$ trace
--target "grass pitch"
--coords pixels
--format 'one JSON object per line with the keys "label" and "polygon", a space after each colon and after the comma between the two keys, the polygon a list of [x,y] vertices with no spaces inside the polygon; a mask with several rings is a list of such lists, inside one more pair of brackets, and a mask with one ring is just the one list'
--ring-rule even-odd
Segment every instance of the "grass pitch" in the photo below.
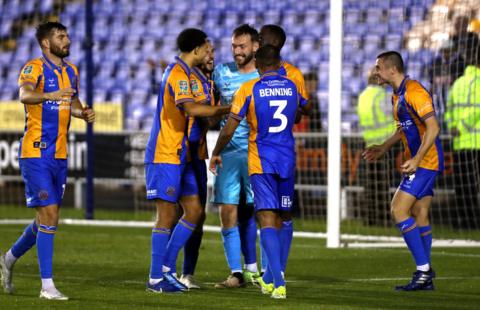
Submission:
{"label": "grass pitch", "polygon": [[[228,274],[220,236],[216,233],[206,233],[202,244],[196,276],[202,286],[201,290],[174,295],[146,293],[145,289],[150,259],[150,230],[143,228],[117,228],[73,226],[64,225],[59,227],[55,240],[54,277],[57,287],[71,299],[65,302],[39,300],[40,283],[35,248],[28,252],[16,265],[14,271],[15,295],[0,294],[0,309],[25,309],[29,308],[52,309],[277,309],[361,309],[369,308],[384,309],[475,309],[480,303],[480,248],[462,248],[434,249],[432,256],[437,275],[435,292],[394,292],[393,285],[407,283],[415,265],[406,249],[326,249],[324,240],[294,239],[287,275],[287,300],[274,300],[260,293],[259,289],[253,286],[242,289],[228,290],[213,289],[214,283],[223,280]],[[24,230],[22,225],[0,225],[0,247],[4,252]]]}

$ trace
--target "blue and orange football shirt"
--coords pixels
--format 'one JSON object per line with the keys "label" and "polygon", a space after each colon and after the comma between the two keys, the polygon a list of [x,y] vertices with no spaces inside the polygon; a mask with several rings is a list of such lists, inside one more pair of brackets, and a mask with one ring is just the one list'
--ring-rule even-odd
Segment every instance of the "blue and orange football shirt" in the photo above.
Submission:
{"label": "blue and orange football shirt", "polygon": [[180,58],[176,57],[176,62],[169,65],[166,69],[163,75],[160,87],[156,111],[149,139],[147,143],[145,155],[145,163],[161,163],[178,164],[186,162],[186,154],[187,123],[187,119],[182,105],[187,102],[194,102],[194,98],[192,94],[189,81],[190,69]]}
{"label": "blue and orange football shirt", "polygon": [[240,88],[233,99],[230,116],[241,121],[246,115],[250,128],[248,155],[248,163],[249,175],[267,173],[277,174],[284,179],[294,175],[295,163],[295,141],[292,133],[296,113],[300,103],[298,91],[295,82],[275,71],[271,71],[264,74],[259,78],[244,83]]}
{"label": "blue and orange football shirt", "polygon": [[[416,155],[422,142],[422,138],[425,132],[426,128],[424,121],[428,118],[435,115],[434,107],[432,101],[432,97],[418,81],[410,80],[407,76],[402,82],[399,88],[392,98],[394,117],[398,127],[401,128],[401,136],[405,151],[405,158],[409,159]],[[437,137],[435,142],[426,154],[420,163],[419,167],[432,170],[442,171],[444,167],[444,161],[443,152],[439,137]]]}
{"label": "blue and orange football shirt", "polygon": [[[46,158],[67,159],[67,137],[71,116],[71,101],[59,101],[45,100],[36,104],[25,104],[24,106],[26,117],[24,134],[21,140],[20,158]],[[41,57],[27,62],[20,74],[18,81],[19,88],[26,84],[30,84],[34,87],[34,91],[45,93],[54,92],[66,88],[73,88],[77,91],[74,96],[78,96],[79,84],[79,77],[77,68],[72,64],[64,60],[59,68],[44,55]]]}
{"label": "blue and orange football shirt", "polygon": [[308,93],[306,89],[305,82],[303,75],[300,69],[290,63],[286,61],[282,61],[280,69],[277,71],[281,74],[288,77],[290,79],[296,84],[298,92],[300,96],[300,101],[302,106],[306,104],[306,103],[309,99]]}
{"label": "blue and orange football shirt", "polygon": [[[191,89],[195,102],[199,104],[214,105],[213,82],[206,77],[201,70],[195,67],[191,70],[190,81]],[[188,142],[195,142],[199,144],[198,151],[198,159],[204,160],[208,158],[208,153],[206,141],[206,131],[198,119],[192,116],[188,116]]]}

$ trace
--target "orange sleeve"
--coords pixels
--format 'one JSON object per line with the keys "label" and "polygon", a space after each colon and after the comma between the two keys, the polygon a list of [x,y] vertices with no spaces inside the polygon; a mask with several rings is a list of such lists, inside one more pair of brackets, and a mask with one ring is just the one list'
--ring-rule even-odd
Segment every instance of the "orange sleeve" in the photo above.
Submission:
{"label": "orange sleeve", "polygon": [[[247,89],[249,85],[249,83],[245,83],[238,89],[234,96],[232,103],[231,109],[230,116],[238,120],[242,120],[245,116],[248,105],[247,104],[248,94],[249,96],[248,91]],[[251,93],[250,91],[250,95],[251,97]]]}
{"label": "orange sleeve", "polygon": [[416,81],[412,81],[410,85],[407,86],[405,97],[406,100],[414,110],[421,119],[423,120],[435,114],[432,99],[429,93]]}
{"label": "orange sleeve", "polygon": [[196,103],[200,103],[204,102],[208,100],[202,83],[200,79],[197,78],[195,74],[191,74],[190,81],[190,85],[192,94]]}
{"label": "orange sleeve", "polygon": [[34,86],[35,88],[38,84],[40,78],[41,78],[43,70],[42,64],[36,61],[30,61],[22,68],[18,81],[18,86],[19,88],[26,84],[30,84]]}
{"label": "orange sleeve", "polygon": [[298,69],[292,71],[292,79],[296,85],[299,93],[304,100],[307,101],[308,101],[309,98],[308,93],[306,89],[305,82],[303,75],[299,69],[297,68]]}
{"label": "orange sleeve", "polygon": [[173,97],[176,105],[180,106],[187,102],[194,102],[194,98],[192,94],[190,85],[190,81],[186,74],[182,71],[181,73],[177,71],[171,73],[171,78],[169,82],[169,86],[170,86],[173,93]]}

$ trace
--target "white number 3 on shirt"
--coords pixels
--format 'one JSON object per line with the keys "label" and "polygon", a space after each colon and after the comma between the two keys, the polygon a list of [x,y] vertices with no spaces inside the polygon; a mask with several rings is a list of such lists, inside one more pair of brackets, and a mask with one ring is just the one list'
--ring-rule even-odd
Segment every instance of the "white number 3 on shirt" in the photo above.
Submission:
{"label": "white number 3 on shirt", "polygon": [[282,113],[285,108],[286,108],[287,104],[287,100],[270,100],[268,104],[272,107],[277,107],[277,108],[273,116],[274,119],[276,119],[280,120],[281,124],[278,126],[269,127],[269,132],[272,133],[277,133],[282,131],[286,128],[288,121],[287,117],[283,114]]}

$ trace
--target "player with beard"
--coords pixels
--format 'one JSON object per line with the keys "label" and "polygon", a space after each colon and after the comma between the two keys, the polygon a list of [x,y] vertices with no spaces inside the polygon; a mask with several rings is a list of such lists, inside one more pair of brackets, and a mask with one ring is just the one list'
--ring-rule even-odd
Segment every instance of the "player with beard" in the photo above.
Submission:
{"label": "player with beard", "polygon": [[36,208],[36,218],[24,231],[22,235],[9,250],[0,259],[2,282],[5,292],[13,294],[12,273],[15,262],[36,244],[42,287],[39,297],[51,300],[68,300],[66,296],[56,289],[52,276],[53,243],[59,217],[59,210],[65,189],[67,174],[67,135],[71,116],[93,123],[95,116],[93,110],[83,106],[78,98],[79,82],[78,69],[72,64],[64,59],[69,56],[70,40],[65,26],[56,22],[47,22],[37,26],[36,37],[42,51],[42,57],[30,61],[23,67],[18,81],[20,102],[25,105],[26,119],[25,131],[20,143],[19,156],[20,169],[25,185],[27,208]]}
{"label": "player with beard", "polygon": [[[203,210],[205,211],[207,194],[207,169],[205,160],[208,159],[208,153],[206,141],[206,136],[208,129],[208,119],[190,116],[188,118],[188,140],[191,159],[189,163],[192,167],[194,172],[198,187],[198,193]],[[214,48],[209,40],[206,55],[206,56],[201,64],[193,68],[190,77],[190,85],[193,96],[196,103],[208,105],[215,105],[213,90],[213,82],[211,79],[214,67]],[[200,289],[193,276],[199,255],[199,251],[203,234],[203,226],[205,219],[205,213],[203,213],[196,227],[184,248],[184,258],[181,278],[180,282],[190,289]]]}
{"label": "player with beard", "polygon": [[[235,132],[234,136],[222,152],[223,166],[219,167],[214,182],[212,202],[220,206],[220,214],[223,243],[226,257],[231,273],[225,281],[217,284],[215,288],[237,288],[245,285],[245,280],[253,282],[253,280],[258,274],[256,259],[256,225],[253,212],[253,200],[247,167],[249,127],[246,121],[242,120]],[[254,54],[259,46],[257,30],[245,24],[234,29],[232,37],[232,51],[235,61],[218,65],[214,70],[213,79],[222,105],[229,105],[232,101],[234,94],[244,82],[260,77],[255,67]],[[240,203],[241,191],[245,194],[246,205],[242,207]],[[241,259],[242,251],[244,256],[245,274],[242,268]],[[226,124],[226,119],[221,122],[222,127]]]}

